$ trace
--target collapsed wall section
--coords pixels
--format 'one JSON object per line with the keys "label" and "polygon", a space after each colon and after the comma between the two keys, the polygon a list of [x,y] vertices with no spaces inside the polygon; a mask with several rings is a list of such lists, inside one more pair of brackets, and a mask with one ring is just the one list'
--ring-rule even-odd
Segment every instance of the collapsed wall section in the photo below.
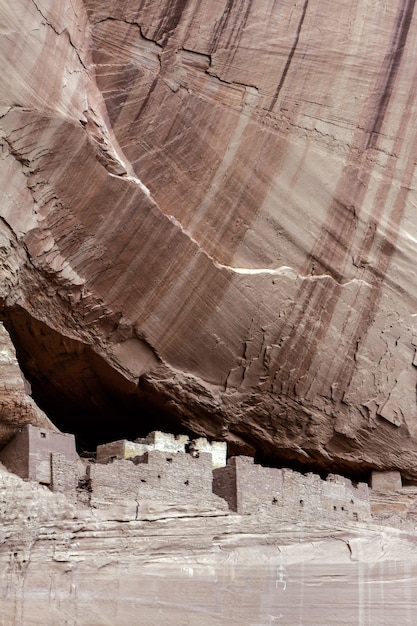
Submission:
{"label": "collapsed wall section", "polygon": [[188,452],[196,458],[202,453],[210,454],[213,468],[222,467],[226,465],[227,450],[227,443],[218,441],[209,442],[207,439],[202,437],[194,439],[190,439],[187,435],[176,435],[159,431],[153,431],[144,438],[139,438],[132,441],[124,439],[111,442],[97,446],[96,460],[100,463],[106,463],[114,459],[127,459],[142,455],[152,451],[160,451],[172,454]]}

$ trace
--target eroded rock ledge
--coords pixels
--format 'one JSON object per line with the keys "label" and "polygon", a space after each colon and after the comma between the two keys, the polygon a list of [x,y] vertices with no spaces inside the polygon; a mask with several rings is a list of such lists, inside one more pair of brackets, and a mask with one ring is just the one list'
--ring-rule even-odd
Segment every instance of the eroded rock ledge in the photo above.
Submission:
{"label": "eroded rock ledge", "polygon": [[126,435],[144,433],[155,418],[195,433],[228,440],[237,450],[254,449],[262,459],[282,459],[311,468],[356,474],[373,469],[398,469],[408,478],[416,478],[415,253],[417,237],[414,212],[416,145],[414,137],[416,23],[413,19],[414,2],[396,0],[381,14],[361,0],[334,5],[330,2],[280,3],[264,0],[209,4],[177,3],[20,0],[0,3],[0,54],[4,74],[0,90],[0,201],[1,317],[12,336],[23,371],[32,384],[35,399],[57,423],[89,419],[95,429],[125,416]]}

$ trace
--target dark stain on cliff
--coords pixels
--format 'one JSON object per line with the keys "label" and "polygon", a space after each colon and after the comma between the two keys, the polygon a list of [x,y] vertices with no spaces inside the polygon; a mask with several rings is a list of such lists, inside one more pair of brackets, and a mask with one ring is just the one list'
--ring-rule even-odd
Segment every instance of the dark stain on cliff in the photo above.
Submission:
{"label": "dark stain on cliff", "polygon": [[216,50],[220,37],[227,27],[230,19],[231,18],[231,14],[235,0],[227,0],[226,6],[221,18],[216,26],[213,34],[211,46],[210,51],[212,53]]}
{"label": "dark stain on cliff", "polygon": [[396,22],[393,39],[390,48],[390,52],[385,56],[382,73],[382,84],[378,85],[379,100],[376,109],[376,114],[370,129],[367,148],[374,147],[381,130],[392,93],[395,80],[404,52],[415,7],[415,0],[406,0],[399,12]]}
{"label": "dark stain on cliff", "polygon": [[166,43],[169,35],[176,29],[182,17],[182,15],[188,3],[188,0],[170,0],[166,9],[166,11],[160,25],[155,34],[155,38],[158,42],[162,41],[162,46]]}
{"label": "dark stain on cliff", "polygon": [[236,0],[227,0],[226,6],[222,16],[215,27],[211,40],[210,53],[214,53],[219,46],[220,39],[224,36],[224,40],[221,47],[227,49],[230,53],[229,58],[229,62],[233,59],[238,47],[239,42],[245,27],[248,21],[252,6],[252,0],[246,0],[246,2],[236,2]]}
{"label": "dark stain on cliff", "polygon": [[296,50],[299,42],[301,31],[305,18],[308,6],[308,1],[310,0],[305,0],[300,19],[298,25],[295,38],[289,54],[282,74],[270,106],[268,111],[272,111],[277,101],[282,88],[285,81],[294,56]]}

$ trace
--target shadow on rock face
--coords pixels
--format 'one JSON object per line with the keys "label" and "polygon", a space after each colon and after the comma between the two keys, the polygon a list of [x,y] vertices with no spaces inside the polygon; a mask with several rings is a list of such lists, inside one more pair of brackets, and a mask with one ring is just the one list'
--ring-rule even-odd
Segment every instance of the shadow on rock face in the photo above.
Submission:
{"label": "shadow on rock face", "polygon": [[33,398],[61,431],[75,433],[79,452],[94,450],[98,444],[122,438],[133,439],[144,435],[153,430],[167,430],[174,433],[187,432],[175,410],[175,406],[156,395],[146,381],[140,381],[139,385],[125,376],[101,357],[88,345],[54,331],[42,322],[32,317],[24,310],[16,307],[3,312],[4,323],[13,341],[21,369],[31,385]]}

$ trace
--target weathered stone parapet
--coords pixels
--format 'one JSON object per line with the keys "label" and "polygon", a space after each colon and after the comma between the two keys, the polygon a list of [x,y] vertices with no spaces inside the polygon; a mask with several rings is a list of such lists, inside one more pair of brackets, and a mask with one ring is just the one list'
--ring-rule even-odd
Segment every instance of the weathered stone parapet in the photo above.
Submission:
{"label": "weathered stone parapet", "polygon": [[175,435],[158,431],[154,431],[144,438],[139,438],[132,442],[124,439],[97,446],[97,462],[102,463],[107,463],[113,459],[127,459],[142,455],[148,452],[155,451],[159,451],[173,454],[178,453],[184,453],[188,452],[194,456],[198,456],[201,453],[208,453],[211,455],[213,468],[225,466],[226,464],[227,446],[226,442],[210,442],[204,438],[199,438],[191,440],[185,435]]}
{"label": "weathered stone parapet", "polygon": [[416,520],[417,485],[403,486],[401,474],[399,471],[385,471],[387,472],[374,471],[371,475],[370,482],[371,486],[370,495],[372,515],[377,519],[386,521],[390,519],[394,520],[397,518]]}
{"label": "weathered stone parapet", "polygon": [[210,442],[205,438],[198,438],[191,441],[188,446],[188,450],[193,453],[196,454],[203,452],[211,454],[212,460],[212,465],[213,469],[226,466],[227,460],[227,443],[216,441]]}
{"label": "weathered stone parapet", "polygon": [[96,455],[96,459],[98,463],[107,463],[115,459],[128,459],[145,453],[146,449],[142,445],[123,439],[97,446]]}
{"label": "weathered stone parapet", "polygon": [[398,471],[386,471],[382,472],[378,471],[373,471],[371,475],[371,485],[372,489],[382,491],[393,491],[398,490],[402,488],[402,482],[401,473]]}
{"label": "weathered stone parapet", "polygon": [[271,468],[267,468],[254,464],[252,457],[239,456],[230,458],[225,468],[215,469],[213,473],[213,492],[227,500],[231,509],[241,514],[248,514],[258,509],[261,503],[278,500],[282,484],[282,470]]}
{"label": "weathered stone parapet", "polygon": [[144,446],[142,453],[152,450],[157,450],[174,453],[181,452],[186,452],[186,447],[189,442],[189,437],[185,435],[176,435],[159,431],[153,431],[145,438],[139,438],[135,440],[135,444],[142,445]]}
{"label": "weathered stone parapet", "polygon": [[138,503],[148,501],[165,501],[169,503],[185,504],[189,502],[199,502],[203,505],[212,502],[213,508],[227,509],[226,503],[215,496],[212,491],[212,464],[211,453],[202,453],[195,457],[184,452],[170,453],[154,450],[132,460],[122,459],[116,459],[108,464],[89,464],[87,471],[87,478],[91,492],[90,502],[93,507],[106,502],[118,502],[126,500],[134,500]]}

